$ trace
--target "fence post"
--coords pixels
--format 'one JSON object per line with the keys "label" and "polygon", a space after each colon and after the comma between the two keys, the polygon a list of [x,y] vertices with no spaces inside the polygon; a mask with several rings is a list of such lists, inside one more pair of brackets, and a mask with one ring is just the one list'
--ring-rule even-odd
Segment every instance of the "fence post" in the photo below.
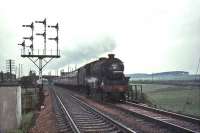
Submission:
{"label": "fence post", "polygon": [[131,101],[133,101],[133,89],[131,84]]}
{"label": "fence post", "polygon": [[135,85],[135,99],[137,102],[138,97],[137,99],[138,96],[137,95],[137,85]]}
{"label": "fence post", "polygon": [[[128,87],[128,93],[127,91],[128,99],[129,101],[130,94],[129,96],[130,90],[130,84]],[[127,100],[127,99],[126,98],[126,100]]]}

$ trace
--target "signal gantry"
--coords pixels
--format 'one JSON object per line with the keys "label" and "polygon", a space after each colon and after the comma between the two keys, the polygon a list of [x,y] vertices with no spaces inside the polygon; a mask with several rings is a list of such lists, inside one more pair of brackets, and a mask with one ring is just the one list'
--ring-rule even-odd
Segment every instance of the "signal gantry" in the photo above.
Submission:
{"label": "signal gantry", "polygon": [[[54,58],[60,58],[60,53],[58,45],[59,40],[58,33],[59,27],[58,23],[55,25],[47,25],[47,22],[46,17],[43,21],[39,21],[31,22],[31,24],[29,25],[22,25],[22,27],[29,28],[31,29],[31,36],[27,37],[23,37],[23,41],[21,44],[17,44],[22,46],[21,55],[21,57],[25,58],[29,58],[35,65],[39,70],[39,80],[42,81],[42,72],[44,67]],[[47,27],[50,28],[54,28],[56,31],[56,37],[52,38],[48,38],[48,40],[52,40],[56,42],[56,50],[52,50],[51,48],[50,52],[47,48],[47,31]],[[43,44],[43,48],[41,49],[35,49],[34,45],[34,39],[38,37],[36,37],[33,35],[42,36],[44,41]],[[41,24],[44,26],[43,31],[42,33],[38,33],[34,34],[34,29],[36,24]],[[27,39],[28,40],[31,41],[31,44],[29,45],[26,44]]]}

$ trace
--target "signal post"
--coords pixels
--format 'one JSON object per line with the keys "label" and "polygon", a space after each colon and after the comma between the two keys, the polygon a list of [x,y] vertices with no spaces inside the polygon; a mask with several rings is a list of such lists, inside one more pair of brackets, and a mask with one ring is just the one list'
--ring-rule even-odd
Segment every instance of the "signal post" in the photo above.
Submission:
{"label": "signal post", "polygon": [[[43,21],[37,21],[33,22],[29,25],[22,25],[22,27],[29,28],[31,31],[31,36],[27,37],[23,37],[23,41],[21,44],[17,44],[22,46],[21,53],[21,57],[30,59],[30,61],[34,63],[34,65],[38,68],[39,72],[39,81],[40,81],[42,85],[41,85],[39,90],[40,94],[41,101],[43,101],[43,81],[42,76],[43,68],[54,58],[60,58],[60,52],[58,48],[59,39],[58,35],[59,27],[58,23],[55,25],[47,25],[47,22],[45,18]],[[53,39],[52,37],[48,38],[48,40],[53,41],[55,41],[56,47],[56,49],[52,50],[53,49],[49,50],[47,48],[47,28],[51,28],[55,29],[56,33],[56,35]],[[34,40],[36,37],[34,36],[41,36],[43,39],[43,48],[41,49],[35,49],[34,44]],[[35,30],[34,32],[35,25],[43,25],[43,32],[41,33],[36,33],[34,34]],[[32,42],[28,45],[27,45],[26,41],[28,41]]]}

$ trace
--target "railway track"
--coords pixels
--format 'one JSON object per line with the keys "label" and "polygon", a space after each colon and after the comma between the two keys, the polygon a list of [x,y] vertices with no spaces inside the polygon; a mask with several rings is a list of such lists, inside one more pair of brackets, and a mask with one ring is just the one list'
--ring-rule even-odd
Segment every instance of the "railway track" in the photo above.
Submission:
{"label": "railway track", "polygon": [[73,133],[73,128],[72,128],[68,119],[69,118],[65,116],[64,111],[61,106],[60,104],[56,104],[58,103],[58,99],[56,99],[55,93],[54,95],[53,104],[54,110],[56,117],[56,128],[58,132],[59,133],[66,133],[64,132],[69,133]]}
{"label": "railway track", "polygon": [[134,115],[152,122],[154,122],[160,125],[170,129],[176,132],[180,132],[181,133],[183,132],[200,133],[200,120],[195,118],[193,118],[186,116],[174,113],[161,110],[137,104],[128,102],[124,103],[126,104],[119,104],[111,105],[119,109],[127,112]]}
{"label": "railway track", "polygon": [[87,132],[91,132],[114,133],[136,133],[133,130],[114,120],[110,117],[106,115],[92,107],[80,100],[73,96],[68,93],[63,94],[58,91],[54,90],[55,93],[54,93],[57,100],[57,105],[61,107],[62,108],[62,112],[64,115],[65,116],[61,118],[66,118],[69,124],[63,124],[66,125],[70,125],[71,131],[74,132],[78,133]]}

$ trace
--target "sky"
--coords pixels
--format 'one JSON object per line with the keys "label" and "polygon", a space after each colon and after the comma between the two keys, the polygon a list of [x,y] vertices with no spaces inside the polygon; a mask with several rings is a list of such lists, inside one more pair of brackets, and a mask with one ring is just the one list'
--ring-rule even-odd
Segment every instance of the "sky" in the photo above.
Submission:
{"label": "sky", "polygon": [[[0,70],[5,70],[5,60],[10,59],[15,60],[16,65],[23,64],[23,70],[25,75],[30,69],[38,70],[27,58],[20,58],[20,48],[17,44],[23,42],[22,37],[31,35],[29,30],[21,27],[24,24],[29,24],[33,21],[47,19],[47,24],[55,24],[58,22],[60,27],[59,34],[59,47],[61,51],[61,59],[55,59],[45,67],[45,73],[51,71],[63,69],[67,71],[68,67],[78,67],[98,58],[102,56],[107,56],[108,53],[114,53],[116,57],[122,60],[125,66],[125,73],[153,73],[167,71],[173,71],[180,70],[187,71],[191,73],[196,73],[198,63],[200,56],[200,7],[200,0],[111,0],[39,0],[0,0]],[[36,38],[35,44],[35,48],[41,48],[42,38]],[[55,48],[55,44],[51,42],[47,42],[49,49]],[[41,27],[39,25],[36,31],[40,31]],[[52,31],[48,31],[50,35],[54,35]]]}

